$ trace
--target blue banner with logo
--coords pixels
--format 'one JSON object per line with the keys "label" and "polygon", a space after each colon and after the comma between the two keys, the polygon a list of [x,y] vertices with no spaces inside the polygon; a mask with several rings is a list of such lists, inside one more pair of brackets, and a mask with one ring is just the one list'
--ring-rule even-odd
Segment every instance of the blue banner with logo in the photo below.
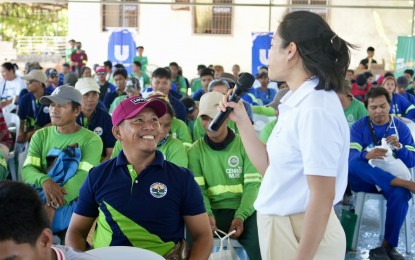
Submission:
{"label": "blue banner with logo", "polygon": [[270,32],[254,32],[256,33],[252,33],[252,43],[253,41],[252,48],[252,75],[256,75],[260,67],[264,66],[268,67],[268,56],[272,38],[274,33]]}
{"label": "blue banner with logo", "polygon": [[123,64],[130,75],[132,68],[132,61],[136,53],[136,45],[132,35],[126,28],[121,30],[117,30],[112,32],[109,39],[108,46],[108,59],[114,64],[112,65],[119,64]]}

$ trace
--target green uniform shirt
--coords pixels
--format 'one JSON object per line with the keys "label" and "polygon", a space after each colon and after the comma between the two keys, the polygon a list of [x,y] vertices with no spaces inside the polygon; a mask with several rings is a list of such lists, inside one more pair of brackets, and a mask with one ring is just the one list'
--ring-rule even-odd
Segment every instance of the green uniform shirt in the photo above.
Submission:
{"label": "green uniform shirt", "polygon": [[186,123],[181,120],[176,118],[177,117],[173,117],[172,120],[171,126],[171,130],[170,131],[173,137],[179,140],[184,143],[189,143],[189,144],[193,143],[193,141],[189,130],[186,124]]}
{"label": "green uniform shirt", "polygon": [[187,87],[186,82],[183,76],[177,75],[176,79],[172,80],[174,79],[170,80],[177,86],[177,91],[180,93],[184,96],[186,96]]}
{"label": "green uniform shirt", "polygon": [[138,80],[139,80],[140,84],[140,88],[143,89],[148,86],[150,85],[150,78],[143,70],[142,75],[137,75],[133,72],[129,75],[130,77],[135,78]]}
{"label": "green uniform shirt", "polygon": [[[179,166],[187,168],[188,164],[188,158],[187,153],[185,147],[181,141],[172,137],[173,136],[169,136],[166,142],[160,146],[157,147],[157,151],[158,150],[163,153],[165,160],[166,160],[175,164]],[[114,146],[113,151],[111,157],[111,159],[117,157],[119,153],[122,149],[122,145],[120,141],[118,140],[117,140]]]}
{"label": "green uniform shirt", "polygon": [[354,122],[355,122],[361,118],[368,115],[367,111],[363,103],[358,100],[354,98],[353,98],[351,103],[344,111],[347,121],[350,127]]}
{"label": "green uniform shirt", "polygon": [[260,134],[260,138],[262,142],[266,144],[269,137],[270,136],[273,129],[277,122],[277,118],[267,124],[263,129]]}
{"label": "green uniform shirt", "polygon": [[273,107],[265,106],[252,106],[252,110],[253,114],[256,114],[268,116],[270,117],[275,116],[275,109]]}
{"label": "green uniform shirt", "polygon": [[109,113],[111,116],[113,112],[118,105],[120,103],[127,98],[127,95],[123,95],[116,97],[112,103],[111,103],[109,111]]}
{"label": "green uniform shirt", "polygon": [[133,62],[137,61],[140,62],[141,66],[141,70],[146,74],[147,74],[147,70],[148,60],[147,56],[141,56],[143,57],[137,56],[136,55],[133,59]]}
{"label": "green uniform shirt", "polygon": [[201,189],[207,213],[213,216],[212,209],[236,209],[235,216],[244,220],[250,216],[255,211],[253,204],[257,196],[262,177],[251,163],[246,153],[239,135],[236,134],[234,139],[225,149],[218,151],[209,147],[202,138],[197,141],[188,149],[189,163],[189,169],[194,173],[195,179]]}
{"label": "green uniform shirt", "polygon": [[43,183],[50,178],[46,173],[47,164],[46,157],[50,150],[54,148],[65,148],[69,145],[77,143],[81,151],[81,160],[76,174],[70,179],[66,183],[63,187],[67,193],[64,197],[67,204],[78,197],[80,188],[84,181],[90,169],[100,163],[101,153],[97,153],[96,151],[102,151],[103,147],[103,144],[99,136],[87,129],[82,127],[75,133],[67,134],[62,134],[58,133],[55,126],[50,126],[36,131],[31,140],[29,147],[28,155],[24,163],[22,170],[22,177],[24,182],[35,186],[41,188]]}
{"label": "green uniform shirt", "polygon": [[201,79],[199,78],[195,78],[197,79],[194,79],[191,85],[192,95],[197,91],[203,88],[202,84],[201,83]]}

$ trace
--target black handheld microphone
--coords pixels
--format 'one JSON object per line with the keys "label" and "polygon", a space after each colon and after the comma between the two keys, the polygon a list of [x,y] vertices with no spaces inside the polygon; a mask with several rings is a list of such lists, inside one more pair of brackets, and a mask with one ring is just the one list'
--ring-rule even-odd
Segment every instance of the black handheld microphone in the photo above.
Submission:
{"label": "black handheld microphone", "polygon": [[[227,101],[238,102],[245,93],[249,91],[255,80],[254,76],[249,73],[243,73],[239,78],[235,86],[232,94]],[[218,130],[225,120],[228,117],[232,110],[232,108],[228,107],[227,107],[225,112],[221,111],[217,113],[215,117],[212,121],[209,126],[209,131],[214,132]]]}

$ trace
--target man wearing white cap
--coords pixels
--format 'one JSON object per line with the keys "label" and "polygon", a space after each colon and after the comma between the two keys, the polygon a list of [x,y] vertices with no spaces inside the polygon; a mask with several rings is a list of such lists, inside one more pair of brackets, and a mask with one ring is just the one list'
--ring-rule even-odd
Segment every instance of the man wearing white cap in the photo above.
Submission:
{"label": "man wearing white cap", "polygon": [[[42,190],[45,198],[45,207],[51,217],[52,223],[52,231],[57,232],[65,230],[69,224],[69,220],[65,223],[55,221],[54,215],[59,211],[59,207],[73,206],[79,194],[79,190],[87,175],[89,170],[100,162],[100,154],[95,151],[102,151],[102,141],[96,134],[80,126],[76,122],[76,118],[81,111],[82,94],[72,86],[64,85],[53,91],[51,95],[40,98],[40,103],[44,105],[49,105],[49,112],[52,126],[46,127],[37,131],[32,138],[29,147],[28,156],[24,164],[22,171],[22,176],[24,182]],[[74,175],[62,186],[52,180],[52,177],[48,175],[50,163],[47,159],[49,153],[53,148],[63,149],[76,145],[80,150],[80,160]]]}
{"label": "man wearing white cap", "polygon": [[97,105],[99,101],[100,88],[97,82],[92,78],[80,78],[75,85],[75,88],[79,90],[83,96],[82,101],[82,110],[77,119],[77,123],[82,126],[92,131],[100,137],[103,143],[102,161],[109,159],[112,153],[113,148],[116,140],[112,133],[112,128],[111,117],[106,111],[99,107]]}
{"label": "man wearing white cap", "polygon": [[249,159],[246,153],[239,135],[234,133],[226,124],[227,119],[219,128],[216,132],[209,131],[208,127],[218,112],[217,108],[224,95],[218,92],[215,91],[206,93],[201,97],[199,105],[199,116],[203,127],[205,131],[204,137],[195,141],[188,151],[189,160],[188,167],[193,173],[196,181],[202,190],[206,211],[209,215],[209,219],[212,232],[218,229],[228,233],[236,231],[231,237],[238,240],[242,245],[247,253],[249,259],[261,259],[256,219],[256,212],[253,205],[256,198],[262,178]]}
{"label": "man wearing white cap", "polygon": [[43,71],[35,69],[25,76],[21,78],[27,81],[27,87],[28,93],[23,95],[19,100],[19,104],[18,115],[20,119],[20,126],[19,131],[18,138],[17,142],[22,143],[28,142],[36,131],[37,130],[46,126],[50,125],[49,106],[40,104],[39,100],[42,96],[51,94],[51,92],[46,89],[45,83],[47,80],[46,74]]}

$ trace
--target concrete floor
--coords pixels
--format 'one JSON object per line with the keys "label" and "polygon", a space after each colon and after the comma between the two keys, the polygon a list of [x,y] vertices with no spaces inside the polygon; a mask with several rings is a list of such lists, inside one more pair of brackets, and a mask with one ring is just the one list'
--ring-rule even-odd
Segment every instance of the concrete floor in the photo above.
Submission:
{"label": "concrete floor", "polygon": [[[375,200],[366,201],[363,214],[362,223],[360,229],[360,233],[357,250],[356,252],[347,252],[345,259],[348,260],[353,260],[368,259],[370,249],[374,248],[379,246],[381,242],[379,233],[380,229],[379,210],[379,202]],[[401,233],[399,243],[397,250],[402,254],[403,254],[406,260],[415,260],[415,205],[413,205],[411,200],[408,214],[411,214],[411,250],[412,254],[409,255],[405,254],[406,249],[405,246],[405,234],[403,229],[401,229]],[[341,211],[343,208],[346,209],[349,207],[344,206],[339,203],[335,208],[337,215],[340,216]]]}

